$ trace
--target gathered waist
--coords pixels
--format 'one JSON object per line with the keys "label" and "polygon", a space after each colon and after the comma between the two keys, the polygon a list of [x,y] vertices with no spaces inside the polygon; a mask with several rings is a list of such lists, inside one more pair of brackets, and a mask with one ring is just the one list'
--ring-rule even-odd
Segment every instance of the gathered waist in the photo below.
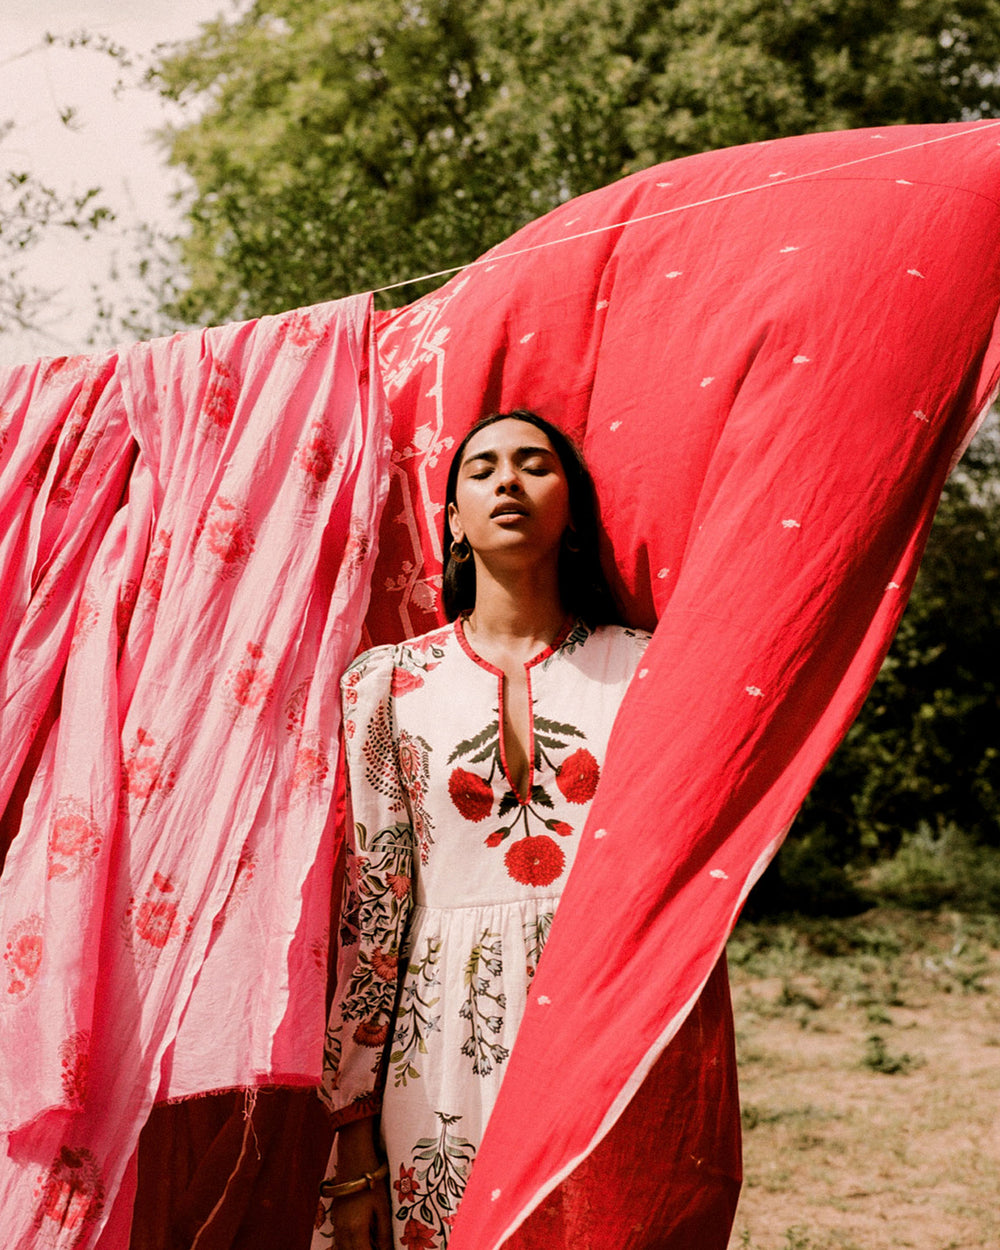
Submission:
{"label": "gathered waist", "polygon": [[463,917],[475,918],[493,915],[512,915],[554,910],[560,901],[561,893],[553,893],[515,899],[449,906],[415,903],[412,908],[412,923],[423,922],[437,915],[443,919],[459,919]]}

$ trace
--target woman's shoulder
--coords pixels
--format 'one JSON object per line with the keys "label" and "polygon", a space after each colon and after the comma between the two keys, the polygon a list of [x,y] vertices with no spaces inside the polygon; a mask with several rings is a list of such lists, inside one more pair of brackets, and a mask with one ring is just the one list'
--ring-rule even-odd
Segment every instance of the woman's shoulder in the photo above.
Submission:
{"label": "woman's shoulder", "polygon": [[590,638],[593,642],[611,649],[641,653],[645,650],[652,636],[651,632],[635,627],[616,624],[604,624],[589,630]]}
{"label": "woman's shoulder", "polygon": [[454,635],[454,628],[450,625],[401,642],[377,645],[360,654],[345,670],[341,682],[343,688],[355,688],[362,684],[367,687],[386,685],[392,686],[394,695],[400,693],[398,686],[406,684],[403,674],[418,671],[424,674],[438,665]]}
{"label": "woman's shoulder", "polygon": [[[396,644],[380,644],[360,653],[346,668],[341,679],[341,684],[355,685],[359,679],[372,672],[376,672],[392,664]],[[348,682],[349,677],[354,680]]]}
{"label": "woman's shoulder", "polygon": [[614,624],[591,626],[579,619],[562,642],[546,660],[543,668],[553,662],[562,663],[568,661],[588,667],[595,665],[602,671],[619,670],[627,678],[635,668],[651,637],[647,631]]}

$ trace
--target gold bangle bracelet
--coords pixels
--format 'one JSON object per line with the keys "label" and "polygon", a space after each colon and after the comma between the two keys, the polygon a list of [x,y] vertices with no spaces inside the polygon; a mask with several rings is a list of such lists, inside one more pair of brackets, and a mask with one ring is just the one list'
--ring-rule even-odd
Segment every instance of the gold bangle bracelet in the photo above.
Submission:
{"label": "gold bangle bracelet", "polygon": [[388,1173],[388,1162],[384,1162],[373,1172],[367,1172],[361,1177],[351,1181],[339,1182],[324,1180],[320,1185],[320,1193],[322,1197],[335,1199],[349,1196],[367,1189],[373,1190],[376,1182],[387,1177]]}

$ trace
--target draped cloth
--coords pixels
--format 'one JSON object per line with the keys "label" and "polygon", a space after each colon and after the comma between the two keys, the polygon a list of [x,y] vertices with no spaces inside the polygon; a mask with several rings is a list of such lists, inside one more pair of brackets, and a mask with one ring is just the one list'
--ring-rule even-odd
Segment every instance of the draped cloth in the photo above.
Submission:
{"label": "draped cloth", "polygon": [[[528,1001],[529,1005],[448,1246],[453,1250],[564,1245],[552,1229],[573,1229],[572,1246],[724,1246],[726,1203],[698,1210],[707,1176],[679,1151],[699,1089],[662,1077],[675,1048],[670,1044],[710,974],[748,890],[774,852],[809,787],[856,714],[884,656],[906,601],[945,476],[995,390],[1000,369],[1000,122],[816,134],[701,155],[645,171],[564,205],[484,256],[483,262],[401,312],[382,315],[378,337],[393,418],[393,473],[368,628],[374,642],[430,628],[440,566],[439,523],[449,451],[480,412],[530,406],[577,436],[597,482],[606,536],[606,567],[615,572],[630,623],[656,628],[645,662],[621,710],[585,836]],[[738,1126],[718,1126],[716,1151],[725,1156]],[[659,1118],[643,1120],[632,1095]]]}
{"label": "draped cloth", "polygon": [[[715,1246],[732,1204],[700,1209],[704,1171],[675,1148],[695,1103],[674,1059],[686,1017],[690,1073],[705,1011],[722,1020],[717,961],[740,906],[873,681],[905,603],[943,482],[1000,377],[1000,124],[972,123],[813,135],[693,157],[632,176],[543,217],[437,292],[376,320],[390,431],[363,298],[83,359],[13,370],[0,379],[0,568],[4,595],[0,783],[9,852],[0,893],[0,1123],[10,1136],[0,1187],[7,1246],[126,1246],[137,1134],[153,1103],[213,1089],[314,1083],[321,1060],[336,675],[351,656],[371,585],[365,641],[392,642],[436,623],[444,478],[451,449],[480,412],[529,405],[582,442],[601,496],[606,557],[630,621],[656,630],[612,735],[601,784],[451,1240],[451,1250],[573,1246]],[[739,1126],[725,1116],[705,1129],[731,1155]]]}
{"label": "draped cloth", "polygon": [[[2,955],[0,1104],[10,1152],[0,1165],[5,1247],[127,1245],[136,1141],[154,1103],[219,1089],[314,1085],[320,1078],[333,844],[330,814],[339,719],[336,679],[356,649],[370,584],[371,539],[386,481],[387,410],[373,359],[370,296],[307,311],[138,345],[117,356],[45,363],[8,374],[1,397],[7,441],[2,504],[4,510],[3,795],[20,828],[9,849],[0,904]],[[31,755],[31,784],[16,783]]]}

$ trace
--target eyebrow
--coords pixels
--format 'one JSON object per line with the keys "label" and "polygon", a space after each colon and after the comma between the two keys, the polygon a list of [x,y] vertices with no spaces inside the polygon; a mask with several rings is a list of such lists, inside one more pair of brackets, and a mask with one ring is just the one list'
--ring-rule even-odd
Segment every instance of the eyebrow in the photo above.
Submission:
{"label": "eyebrow", "polygon": [[[551,449],[539,446],[525,446],[516,449],[514,456],[519,459],[527,459],[536,455],[553,457],[557,454]],[[495,465],[499,460],[499,455],[497,451],[491,449],[487,449],[480,452],[469,454],[463,460],[463,466],[475,461],[484,460]]]}

